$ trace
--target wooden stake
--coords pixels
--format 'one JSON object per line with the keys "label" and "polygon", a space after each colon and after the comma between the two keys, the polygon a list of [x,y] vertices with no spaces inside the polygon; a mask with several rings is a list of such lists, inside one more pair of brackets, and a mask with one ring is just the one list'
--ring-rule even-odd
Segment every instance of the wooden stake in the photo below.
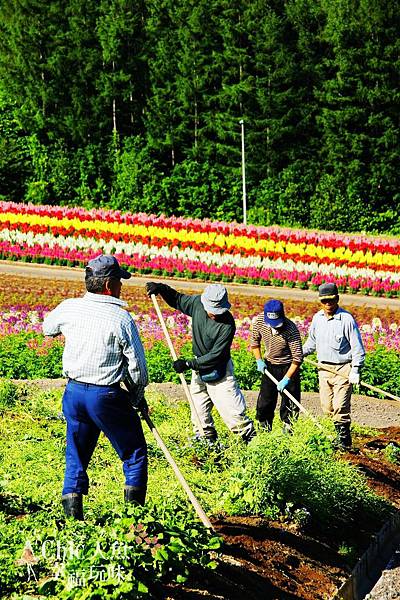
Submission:
{"label": "wooden stake", "polygon": [[199,502],[193,493],[179,468],[162,439],[150,417],[146,411],[141,411],[141,417],[145,420],[158,444],[165,456],[168,462],[172,468],[177,478],[181,484],[194,508],[198,516],[206,528],[215,531],[209,519],[202,508]]}
{"label": "wooden stake", "polygon": [[[173,360],[176,361],[178,357],[177,356],[171,339],[162,314],[160,309],[158,303],[156,296],[152,293],[151,298],[154,306],[161,325]],[[196,420],[201,436],[205,437],[205,433],[203,428],[197,411],[190,393],[190,391],[186,381],[183,373],[180,373],[179,376],[181,382],[193,414]]]}

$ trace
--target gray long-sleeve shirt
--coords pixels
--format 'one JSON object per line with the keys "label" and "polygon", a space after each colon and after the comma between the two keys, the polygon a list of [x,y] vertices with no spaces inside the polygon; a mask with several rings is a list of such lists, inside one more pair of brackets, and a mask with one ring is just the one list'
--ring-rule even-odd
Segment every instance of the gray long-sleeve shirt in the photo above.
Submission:
{"label": "gray long-sleeve shirt", "polygon": [[305,356],[315,351],[317,352],[317,358],[319,362],[324,362],[342,364],[351,362],[353,367],[362,367],[365,359],[365,352],[360,332],[354,317],[347,311],[339,307],[332,317],[327,317],[322,309],[314,315],[310,328],[308,337],[303,347],[303,352]]}

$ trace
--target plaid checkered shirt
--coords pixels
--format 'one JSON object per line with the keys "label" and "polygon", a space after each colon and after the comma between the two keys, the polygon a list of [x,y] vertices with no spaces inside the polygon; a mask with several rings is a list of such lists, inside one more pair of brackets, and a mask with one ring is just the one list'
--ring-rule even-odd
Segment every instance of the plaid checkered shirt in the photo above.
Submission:
{"label": "plaid checkered shirt", "polygon": [[139,386],[147,386],[148,376],[143,346],[135,323],[128,311],[123,308],[127,303],[111,296],[87,292],[82,298],[67,299],[61,303],[45,317],[43,324],[43,333],[47,336],[56,336],[63,333],[65,340],[65,346],[63,356],[63,372],[66,377],[77,381],[99,385],[112,385],[123,380],[128,371],[134,383]]}

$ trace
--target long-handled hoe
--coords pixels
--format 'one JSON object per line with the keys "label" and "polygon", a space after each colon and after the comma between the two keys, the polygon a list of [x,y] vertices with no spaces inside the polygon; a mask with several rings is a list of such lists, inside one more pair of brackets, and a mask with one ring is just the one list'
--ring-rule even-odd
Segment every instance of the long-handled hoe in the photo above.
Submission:
{"label": "long-handled hoe", "polygon": [[[386,396],[391,399],[400,402],[400,397],[399,397],[379,388],[362,381],[360,381],[359,385],[367,388],[373,391]],[[324,370],[333,374],[336,374],[345,379],[349,382],[349,378],[346,375],[339,373],[328,367],[325,364],[317,363],[310,359],[306,358],[304,360],[310,364],[314,366],[319,370]]]}
{"label": "long-handled hoe", "polygon": [[[177,360],[177,356],[170,336],[167,328],[156,297],[153,293],[151,297],[154,306],[161,325],[172,357],[175,362]],[[192,399],[189,388],[186,381],[183,372],[179,376],[179,377],[183,387],[194,417],[201,436],[205,437],[205,433],[202,425],[197,411]]]}
{"label": "long-handled hoe", "polygon": [[[147,411],[147,405],[145,402],[143,407],[138,406],[138,410],[142,418],[147,424],[158,445],[162,451],[166,459],[172,468],[178,480],[186,493],[198,516],[206,528],[210,530],[214,530],[213,526],[204,511],[199,502],[193,493],[178,466],[165,444]],[[124,381],[125,386],[130,394],[134,395],[135,387],[129,375],[127,375]]]}
{"label": "long-handled hoe", "polygon": [[[288,390],[284,389],[283,392],[299,409],[299,410],[312,419],[319,429],[324,432],[324,430],[320,423],[317,420],[308,410],[304,408],[301,404]],[[266,369],[264,369],[264,374],[276,385],[278,384],[278,380]]]}
{"label": "long-handled hoe", "polygon": [[206,528],[213,531],[214,529],[209,519],[205,513],[199,502],[193,493],[178,466],[162,439],[150,417],[146,411],[142,409],[141,415],[147,424],[157,443],[174,472],[183,489],[184,489],[198,516]]}

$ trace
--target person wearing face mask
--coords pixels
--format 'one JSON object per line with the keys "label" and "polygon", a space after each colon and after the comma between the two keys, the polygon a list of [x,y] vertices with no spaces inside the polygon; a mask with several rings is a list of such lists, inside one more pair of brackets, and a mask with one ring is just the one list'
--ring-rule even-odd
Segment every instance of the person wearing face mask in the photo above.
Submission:
{"label": "person wearing face mask", "polygon": [[[257,363],[257,368],[262,374],[261,386],[257,402],[256,417],[262,427],[269,431],[271,430],[278,398],[278,391],[281,395],[280,417],[284,425],[284,431],[291,432],[291,422],[298,417],[299,408],[283,393],[285,389],[292,394],[294,398],[300,402],[301,395],[300,374],[300,366],[303,360],[302,346],[300,333],[295,323],[285,317],[283,303],[279,300],[270,299],[264,304],[264,312],[256,316],[253,320],[250,345]],[[278,380],[278,385],[272,382],[264,373],[265,368]],[[265,349],[263,358],[261,354],[261,341]]]}
{"label": "person wearing face mask", "polygon": [[319,299],[323,308],[314,315],[303,350],[304,355],[308,355],[316,351],[318,362],[327,366],[333,373],[319,369],[319,389],[321,406],[324,413],[330,416],[333,420],[337,434],[337,446],[342,449],[348,449],[352,447],[351,430],[351,402],[352,386],[360,383],[360,372],[365,360],[365,352],[358,326],[353,316],[347,311],[339,307],[339,297],[337,285],[333,283],[325,283],[319,286]]}

